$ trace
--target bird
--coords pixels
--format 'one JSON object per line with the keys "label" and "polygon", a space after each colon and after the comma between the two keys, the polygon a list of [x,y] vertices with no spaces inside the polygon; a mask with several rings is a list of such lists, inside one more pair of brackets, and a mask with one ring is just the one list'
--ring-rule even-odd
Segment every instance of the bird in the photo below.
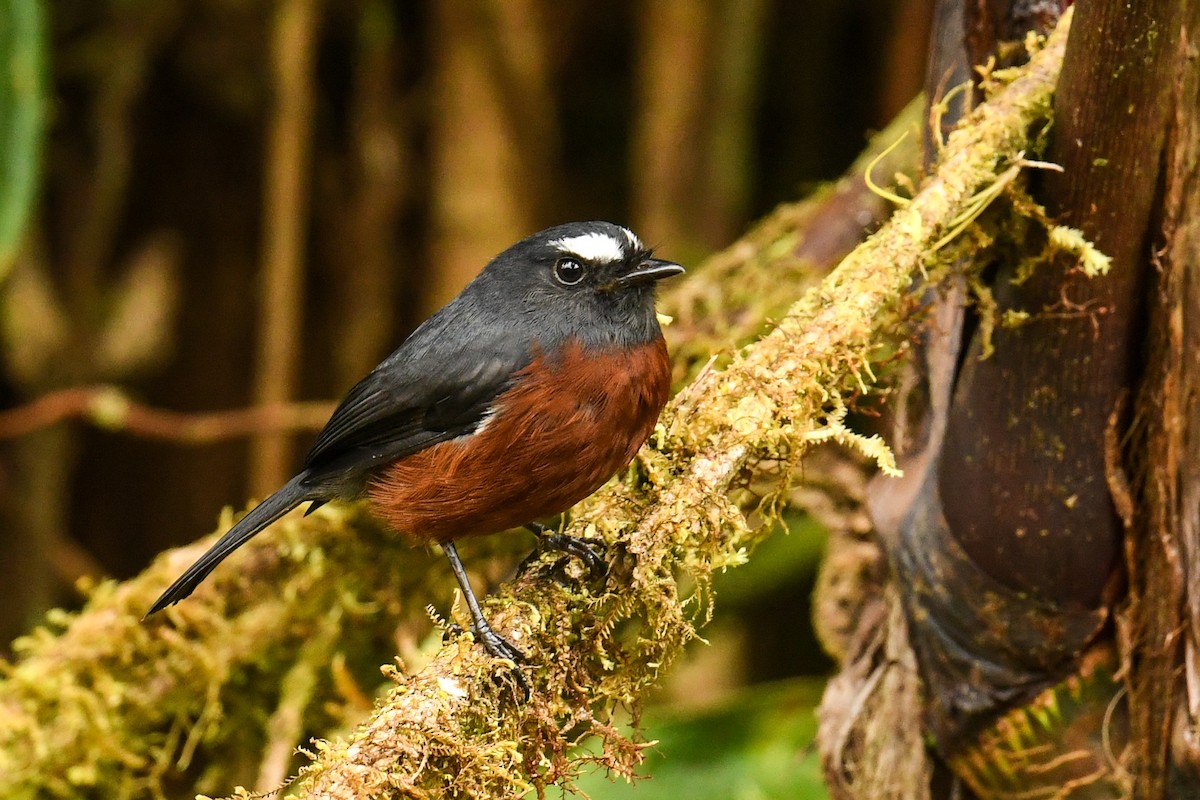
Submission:
{"label": "bird", "polygon": [[160,595],[147,616],[185,599],[232,552],[302,503],[309,502],[307,513],[328,502],[366,498],[371,512],[404,537],[442,546],[467,604],[474,638],[490,655],[520,663],[526,655],[490,627],[472,590],[454,541],[460,537],[495,533],[524,526],[542,535],[543,543],[593,562],[599,559],[587,542],[551,532],[537,521],[564,513],[626,467],[652,432],[670,395],[670,360],[654,306],[657,282],[684,273],[682,265],[658,258],[629,228],[605,221],[561,224],[528,236],[500,253],[453,299],[416,328],[406,340],[345,395],[308,452],[298,473],[244,516]]}

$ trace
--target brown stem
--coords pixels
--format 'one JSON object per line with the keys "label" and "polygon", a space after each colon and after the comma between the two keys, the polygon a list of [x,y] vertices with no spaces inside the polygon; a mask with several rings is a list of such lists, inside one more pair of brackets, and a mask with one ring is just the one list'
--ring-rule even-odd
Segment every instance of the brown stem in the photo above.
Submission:
{"label": "brown stem", "polygon": [[432,116],[431,261],[435,266],[424,278],[419,312],[427,316],[454,296],[504,246],[530,233],[532,216],[520,169],[520,149],[516,134],[506,122],[497,76],[493,73],[487,38],[489,29],[475,12],[476,3],[463,0],[441,0],[433,5],[432,23],[437,45],[434,56],[434,112]]}
{"label": "brown stem", "polygon": [[1046,178],[1044,197],[1050,215],[1081,231],[1113,259],[1110,275],[1095,279],[1046,268],[1018,287],[1011,284],[1018,264],[1001,264],[995,291],[999,308],[1030,311],[1034,321],[1020,329],[997,331],[994,357],[980,362],[978,341],[968,354],[956,393],[939,477],[949,526],[974,562],[1003,584],[1061,604],[1096,606],[1109,577],[1122,535],[1104,479],[1104,432],[1109,415],[1133,378],[1133,360],[1140,347],[1140,293],[1148,265],[1148,228],[1157,184],[1170,79],[1174,69],[1179,4],[1171,0],[1154,0],[1130,10],[1124,2],[1100,0],[1080,5],[1055,103],[1055,127],[1047,158],[1065,169]]}
{"label": "brown stem", "polygon": [[887,53],[879,78],[881,85],[879,105],[879,120],[888,120],[895,116],[913,96],[921,91],[921,76],[926,66],[935,0],[901,0],[893,5],[893,27],[887,43]]}
{"label": "brown stem", "polygon": [[1135,409],[1136,427],[1144,430],[1144,455],[1132,465],[1142,504],[1132,516],[1125,549],[1130,591],[1124,622],[1131,730],[1131,769],[1134,798],[1193,797],[1200,794],[1200,746],[1197,737],[1200,677],[1200,461],[1200,298],[1200,138],[1200,75],[1196,61],[1200,48],[1200,2],[1186,4],[1183,34],[1177,42],[1174,77],[1168,81],[1174,108],[1169,123],[1163,183],[1161,237],[1155,250],[1156,291],[1152,292],[1146,377]]}
{"label": "brown stem", "polygon": [[652,0],[639,8],[636,80],[636,117],[633,130],[631,167],[633,218],[639,234],[649,243],[669,243],[676,251],[697,248],[696,231],[689,222],[700,166],[694,148],[685,145],[696,137],[705,99],[705,76],[709,74],[713,4],[692,3],[687,0]]}
{"label": "brown stem", "polygon": [[[304,253],[308,211],[308,182],[311,148],[313,89],[311,78],[317,10],[316,0],[281,0],[277,8],[273,33],[272,54],[276,96],[269,138],[263,225],[263,271],[261,277],[259,303],[260,322],[254,400],[259,406],[287,402],[293,395],[299,364]],[[286,478],[290,466],[289,439],[282,431],[256,435],[251,452],[250,493],[264,497]]]}
{"label": "brown stem", "polygon": [[117,388],[109,386],[71,388],[48,393],[21,407],[0,412],[0,440],[21,437],[70,419],[84,419],[102,428],[127,432],[137,436],[183,444],[203,444],[267,432],[287,432],[301,430],[319,430],[333,410],[333,403],[321,402],[268,405],[231,411],[195,414],[154,408],[133,401]]}
{"label": "brown stem", "polygon": [[115,45],[120,48],[121,58],[106,59],[97,81],[94,118],[95,166],[83,198],[84,208],[69,240],[67,255],[68,290],[77,318],[88,318],[101,295],[103,279],[102,272],[112,258],[125,209],[136,141],[133,109],[143,95],[148,74],[164,45],[175,31],[181,18],[180,9],[175,3],[165,2],[141,9],[118,22],[123,34]]}
{"label": "brown stem", "polygon": [[[930,35],[929,56],[926,63],[925,90],[926,102],[931,105],[940,102],[949,90],[971,79],[964,43],[964,0],[935,0]],[[941,130],[934,130],[932,125],[924,126],[923,135],[924,161],[926,169],[930,168],[937,159],[936,141],[942,140],[969,106],[962,98],[951,103],[941,118]]]}
{"label": "brown stem", "polygon": [[349,106],[350,138],[345,155],[325,155],[319,196],[330,200],[317,206],[318,226],[332,287],[332,307],[328,309],[336,335],[332,347],[332,387],[340,393],[368,372],[394,344],[397,309],[396,285],[407,265],[401,253],[400,216],[414,194],[411,111],[397,87],[398,51],[402,47],[394,11],[387,0],[367,0],[362,6],[355,52],[354,80]]}
{"label": "brown stem", "polygon": [[725,0],[714,5],[714,18],[710,27],[714,30],[711,60],[714,67],[704,114],[699,123],[706,136],[704,160],[699,176],[704,188],[693,196],[696,211],[691,217],[708,244],[727,242],[743,224],[748,209],[751,187],[754,115],[757,103],[764,24],[767,18],[767,4],[761,0]]}
{"label": "brown stem", "polygon": [[479,41],[492,88],[499,100],[496,111],[511,138],[512,152],[521,179],[512,185],[532,219],[552,217],[558,212],[553,193],[555,182],[548,179],[560,169],[560,134],[551,72],[559,63],[550,57],[550,42],[555,25],[548,24],[545,14],[558,15],[554,4],[546,4],[538,0],[489,0],[471,4],[481,36]]}

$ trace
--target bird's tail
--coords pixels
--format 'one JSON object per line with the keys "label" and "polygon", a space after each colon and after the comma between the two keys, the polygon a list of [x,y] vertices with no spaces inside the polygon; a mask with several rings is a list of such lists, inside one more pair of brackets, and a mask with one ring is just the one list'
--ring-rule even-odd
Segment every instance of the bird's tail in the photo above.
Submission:
{"label": "bird's tail", "polygon": [[308,473],[301,473],[263,501],[240,520],[178,578],[158,599],[147,613],[147,617],[189,596],[200,583],[211,573],[216,566],[240,546],[301,503],[311,498],[302,483]]}

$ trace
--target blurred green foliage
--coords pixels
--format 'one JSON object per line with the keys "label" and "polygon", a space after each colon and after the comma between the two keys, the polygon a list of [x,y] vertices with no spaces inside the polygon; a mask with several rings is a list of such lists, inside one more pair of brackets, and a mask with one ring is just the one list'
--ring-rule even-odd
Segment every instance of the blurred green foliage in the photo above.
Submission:
{"label": "blurred green foliage", "polygon": [[684,798],[691,800],[769,800],[775,798],[794,800],[822,800],[828,797],[814,743],[816,728],[815,708],[821,696],[823,680],[802,678],[761,686],[742,692],[714,709],[684,714],[650,710],[643,718],[645,738],[659,743],[647,751],[646,761],[638,773],[649,777],[630,784],[620,780],[612,781],[599,772],[584,776],[576,787],[593,800],[616,800],[621,797],[648,800]]}
{"label": "blurred green foliage", "polygon": [[714,589],[724,606],[752,607],[756,601],[766,594],[800,584],[811,586],[825,549],[828,531],[820,521],[805,512],[789,507],[781,515],[782,528],[777,534],[766,539],[755,548],[754,557],[744,566],[718,574],[714,581]]}
{"label": "blurred green foliage", "polygon": [[0,62],[3,66],[3,77],[0,81],[0,280],[6,275],[19,245],[35,195],[40,154],[45,80],[43,10],[40,0],[0,0]]}

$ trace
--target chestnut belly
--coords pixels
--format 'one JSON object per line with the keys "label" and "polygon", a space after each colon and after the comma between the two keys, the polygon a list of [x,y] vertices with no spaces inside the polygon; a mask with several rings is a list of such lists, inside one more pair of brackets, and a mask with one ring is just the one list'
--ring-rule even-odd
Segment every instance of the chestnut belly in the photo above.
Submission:
{"label": "chestnut belly", "polygon": [[591,351],[571,342],[554,358],[538,357],[518,375],[513,386],[497,398],[484,424],[474,433],[441,443],[388,465],[369,483],[368,496],[377,514],[397,531],[424,540],[444,541],[467,535],[493,533],[560,513],[589,495],[629,462],[652,431],[669,394],[670,366],[664,341],[659,340],[623,350]]}

